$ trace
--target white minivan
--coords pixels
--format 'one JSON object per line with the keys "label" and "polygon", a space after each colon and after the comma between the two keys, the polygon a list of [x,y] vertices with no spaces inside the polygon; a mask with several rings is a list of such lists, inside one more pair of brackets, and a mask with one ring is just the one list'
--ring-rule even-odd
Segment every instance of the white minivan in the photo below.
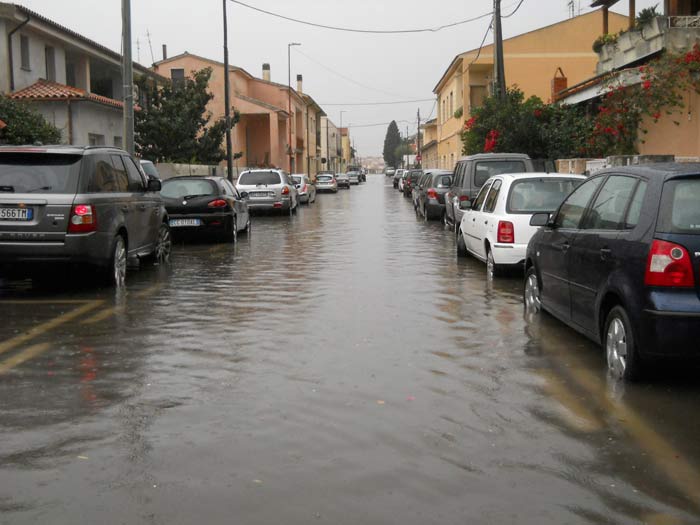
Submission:
{"label": "white minivan", "polygon": [[563,201],[586,177],[579,175],[536,173],[519,173],[493,176],[486,181],[474,201],[464,201],[459,204],[464,212],[457,234],[457,251],[459,256],[464,256],[468,253],[487,264],[488,277],[493,277],[508,267],[522,267],[525,259],[528,243],[538,228],[530,225],[532,214],[544,212],[553,213]]}

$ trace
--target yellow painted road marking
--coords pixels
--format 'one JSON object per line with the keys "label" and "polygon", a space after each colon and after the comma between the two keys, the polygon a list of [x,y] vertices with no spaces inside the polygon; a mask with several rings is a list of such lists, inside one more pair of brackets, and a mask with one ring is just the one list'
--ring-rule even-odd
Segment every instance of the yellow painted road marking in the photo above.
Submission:
{"label": "yellow painted road marking", "polygon": [[81,306],[39,325],[24,333],[16,336],[4,342],[0,343],[0,354],[4,353],[37,337],[90,311],[95,309],[104,302],[100,300],[95,300]]}
{"label": "yellow painted road marking", "polygon": [[603,421],[588,408],[562,380],[557,374],[550,370],[542,370],[537,372],[546,380],[543,386],[544,391],[561,405],[562,409],[561,413],[567,424],[576,429],[583,432],[592,432],[599,431],[605,426]]}
{"label": "yellow painted road marking", "polygon": [[1,362],[0,363],[0,374],[6,373],[6,372],[30,359],[31,359],[47,351],[52,346],[48,343],[40,343],[31,346],[11,357]]}
{"label": "yellow painted road marking", "polygon": [[[94,324],[110,317],[115,314],[123,311],[127,305],[122,304],[117,306],[106,308],[100,311],[88,318],[81,321],[82,325]],[[156,284],[138,292],[133,293],[132,297],[137,299],[144,298],[153,294],[162,288],[162,284]]]}
{"label": "yellow painted road marking", "polygon": [[43,299],[18,299],[14,300],[0,300],[0,304],[21,305],[25,304],[29,305],[36,304],[85,304],[91,301],[89,300],[65,300]]}

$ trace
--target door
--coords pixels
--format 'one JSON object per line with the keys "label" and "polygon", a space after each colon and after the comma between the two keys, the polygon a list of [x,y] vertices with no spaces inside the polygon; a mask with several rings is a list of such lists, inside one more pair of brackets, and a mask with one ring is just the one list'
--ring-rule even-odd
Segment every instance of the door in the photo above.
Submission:
{"label": "door", "polygon": [[132,194],[134,205],[137,211],[138,221],[143,232],[143,240],[142,245],[145,247],[153,247],[156,243],[161,220],[161,197],[155,192],[147,193],[147,180],[137,166],[134,160],[128,156],[121,156],[126,168],[129,181],[129,190]]}
{"label": "door", "polygon": [[571,242],[569,268],[572,319],[575,324],[593,334],[597,334],[596,321],[596,300],[601,289],[623,256],[620,252],[618,239],[624,230],[625,215],[638,182],[636,177],[612,175],[608,178],[599,191],[584,218],[580,228]]}
{"label": "door", "polygon": [[472,239],[474,243],[473,250],[474,254],[478,257],[486,260],[486,242],[487,238],[492,237],[491,233],[495,230],[494,222],[495,220],[494,213],[500,192],[503,183],[503,179],[495,179],[492,183],[487,196],[482,207],[482,211],[474,223],[475,225],[474,235]]}
{"label": "door", "polygon": [[132,253],[138,253],[143,249],[149,236],[149,232],[147,230],[148,220],[146,219],[147,211],[144,203],[139,200],[135,185],[131,183],[121,155],[115,154],[111,154],[110,156],[115,178],[117,182],[121,210],[125,215],[128,235],[129,251]]}
{"label": "door", "polygon": [[475,251],[475,247],[478,241],[477,232],[478,224],[480,224],[483,219],[481,210],[491,185],[491,183],[487,183],[482,189],[475,200],[473,201],[472,208],[465,211],[464,219],[462,225],[466,245],[468,250],[474,253]]}
{"label": "door", "polygon": [[247,224],[249,217],[249,213],[247,203],[233,185],[227,180],[223,180],[223,185],[226,196],[232,199],[232,205],[237,218],[237,227],[240,231]]}
{"label": "door", "polygon": [[551,228],[545,228],[540,237],[537,248],[537,263],[542,283],[541,298],[544,307],[556,315],[567,321],[571,319],[571,297],[569,287],[569,270],[570,250],[573,239],[578,230],[585,211],[588,205],[604,178],[599,177],[589,180],[580,186],[563,202],[558,211]]}
{"label": "door", "polygon": [[461,162],[457,164],[452,184],[446,196],[446,216],[449,222],[456,224],[454,207],[458,201],[459,192],[466,162]]}

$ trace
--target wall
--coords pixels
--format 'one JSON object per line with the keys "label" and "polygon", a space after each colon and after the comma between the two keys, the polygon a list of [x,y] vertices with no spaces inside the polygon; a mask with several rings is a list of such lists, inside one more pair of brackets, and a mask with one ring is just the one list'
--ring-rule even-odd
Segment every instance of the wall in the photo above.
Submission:
{"label": "wall", "polygon": [[[41,78],[46,78],[47,74],[46,70],[45,51],[46,45],[54,47],[55,51],[55,61],[56,83],[66,84],[65,50],[62,44],[42,37],[28,29],[24,28],[14,34],[12,38],[14,79],[15,83],[15,90],[20,90],[33,84]],[[21,68],[21,52],[20,35],[26,35],[29,39],[29,48],[30,70],[25,70]]]}
{"label": "wall", "polygon": [[65,144],[69,144],[68,107],[67,102],[63,101],[57,102],[35,102],[29,103],[30,107],[38,112],[50,123],[57,127],[61,132],[61,143]]}
{"label": "wall", "polygon": [[[700,105],[700,94],[693,92],[686,95],[685,99],[687,103],[686,107],[670,116],[663,114],[656,124],[648,116],[641,126],[649,131],[646,135],[642,135],[645,142],[638,144],[639,154],[644,155],[662,155],[671,154],[681,157],[700,157]],[[677,126],[673,121],[679,122]]]}
{"label": "wall", "polygon": [[104,136],[106,145],[115,145],[114,136],[123,137],[123,131],[122,110],[118,108],[113,108],[87,101],[78,101],[71,103],[73,119],[73,144],[78,145],[89,145],[89,140],[88,136],[90,133]]}
{"label": "wall", "polygon": [[9,59],[7,43],[7,23],[5,19],[0,18],[0,93],[5,93],[9,92],[9,86],[10,84],[8,71],[9,69]]}

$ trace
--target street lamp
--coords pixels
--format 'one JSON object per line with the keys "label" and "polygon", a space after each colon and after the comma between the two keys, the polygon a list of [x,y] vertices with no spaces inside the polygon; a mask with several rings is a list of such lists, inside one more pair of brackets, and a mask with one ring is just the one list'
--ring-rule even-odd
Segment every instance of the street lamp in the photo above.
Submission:
{"label": "street lamp", "polygon": [[341,110],[340,113],[340,141],[341,149],[340,162],[341,170],[342,172],[343,160],[343,130],[342,132],[343,126],[343,113],[350,112],[346,110]]}
{"label": "street lamp", "polygon": [[227,171],[227,177],[230,182],[233,182],[232,148],[231,127],[230,102],[230,87],[229,66],[228,43],[227,16],[227,12],[226,5],[228,0],[222,0],[223,6],[223,20],[224,42],[224,83],[225,123],[226,149]]}
{"label": "street lamp", "polygon": [[292,170],[292,128],[291,99],[291,47],[296,46],[301,46],[301,43],[289,43],[288,46],[288,116],[289,121],[288,128],[289,160],[288,158],[289,171],[291,174]]}

